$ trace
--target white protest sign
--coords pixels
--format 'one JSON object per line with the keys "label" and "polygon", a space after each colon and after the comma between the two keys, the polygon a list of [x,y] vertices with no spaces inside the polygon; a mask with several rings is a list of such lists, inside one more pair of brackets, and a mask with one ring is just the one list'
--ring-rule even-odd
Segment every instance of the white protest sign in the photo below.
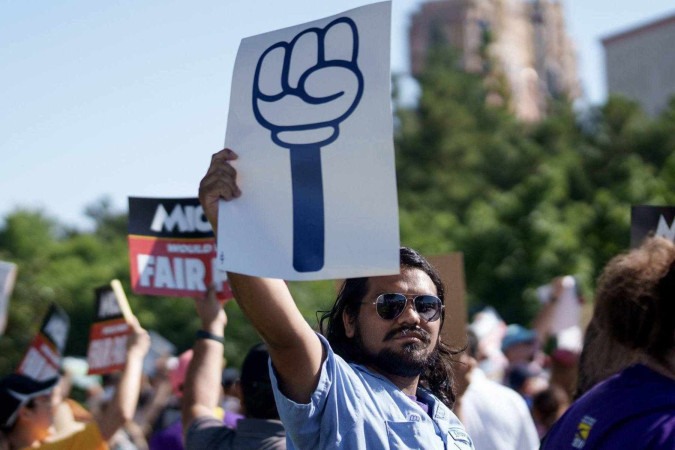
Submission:
{"label": "white protest sign", "polygon": [[236,200],[219,204],[218,261],[220,270],[292,280],[329,279],[390,274],[399,272],[399,233],[390,88],[390,42],[391,2],[382,2],[358,8],[320,20],[244,39],[239,46],[233,77],[226,140],[226,145],[240,155],[234,163],[242,196]]}
{"label": "white protest sign", "polygon": [[17,266],[12,263],[0,261],[0,336],[4,333],[7,324],[9,300],[14,287],[17,271]]}

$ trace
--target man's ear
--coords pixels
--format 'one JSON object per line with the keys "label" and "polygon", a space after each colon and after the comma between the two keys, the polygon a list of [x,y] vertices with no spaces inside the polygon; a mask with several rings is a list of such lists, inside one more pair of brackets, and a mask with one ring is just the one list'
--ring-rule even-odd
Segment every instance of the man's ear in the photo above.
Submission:
{"label": "man's ear", "polygon": [[353,338],[355,334],[355,325],[356,317],[352,316],[348,314],[346,308],[342,313],[342,318],[346,337]]}

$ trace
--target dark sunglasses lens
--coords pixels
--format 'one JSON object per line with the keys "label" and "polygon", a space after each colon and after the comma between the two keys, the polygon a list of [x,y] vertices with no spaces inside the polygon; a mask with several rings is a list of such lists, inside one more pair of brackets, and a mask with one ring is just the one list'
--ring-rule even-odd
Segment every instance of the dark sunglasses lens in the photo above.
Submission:
{"label": "dark sunglasses lens", "polygon": [[404,310],[407,301],[406,297],[400,294],[394,294],[382,294],[377,299],[376,306],[376,310],[379,316],[386,320],[391,320],[397,317]]}
{"label": "dark sunglasses lens", "polygon": [[420,317],[427,321],[433,321],[439,318],[441,309],[441,303],[440,299],[434,296],[428,295],[422,295],[415,298],[415,308]]}

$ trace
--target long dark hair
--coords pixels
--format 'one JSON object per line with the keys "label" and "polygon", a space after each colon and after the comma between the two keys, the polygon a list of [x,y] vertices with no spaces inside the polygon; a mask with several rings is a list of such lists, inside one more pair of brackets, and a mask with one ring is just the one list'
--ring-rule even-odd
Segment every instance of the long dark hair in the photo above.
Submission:
{"label": "long dark hair", "polygon": [[[321,312],[319,323],[321,333],[327,338],[334,352],[349,362],[360,363],[361,354],[351,338],[347,338],[342,317],[344,311],[351,317],[356,318],[359,314],[361,303],[367,293],[369,277],[346,279],[331,310]],[[430,363],[420,376],[420,385],[430,391],[451,409],[456,399],[453,389],[453,357],[461,352],[453,349],[441,341],[440,338],[432,355]],[[401,269],[420,269],[429,276],[436,288],[438,296],[444,304],[444,296],[445,292],[443,284],[438,273],[423,256],[416,251],[406,247],[400,247],[400,263]],[[444,321],[445,315],[444,310],[441,316],[441,328]]]}

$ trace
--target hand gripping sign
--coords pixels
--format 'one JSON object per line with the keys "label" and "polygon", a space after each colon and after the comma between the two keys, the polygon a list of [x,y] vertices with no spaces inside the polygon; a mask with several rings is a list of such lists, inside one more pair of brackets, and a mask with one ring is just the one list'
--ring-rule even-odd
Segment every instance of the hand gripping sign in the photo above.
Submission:
{"label": "hand gripping sign", "polygon": [[[260,58],[256,67],[253,88],[253,110],[257,121],[271,132],[271,137],[275,144],[290,150],[293,205],[293,267],[300,272],[318,271],[324,266],[324,212],[321,161],[321,147],[330,144],[338,138],[340,123],[350,116],[360,101],[363,91],[363,77],[357,64],[358,52],[358,31],[354,22],[350,18],[342,17],[331,22],[324,28],[311,28],[303,31],[290,42],[278,42],[267,49]],[[337,41],[340,45],[329,46],[330,41]],[[330,52],[334,47],[341,48],[339,52]],[[297,110],[297,115],[288,113]]]}

